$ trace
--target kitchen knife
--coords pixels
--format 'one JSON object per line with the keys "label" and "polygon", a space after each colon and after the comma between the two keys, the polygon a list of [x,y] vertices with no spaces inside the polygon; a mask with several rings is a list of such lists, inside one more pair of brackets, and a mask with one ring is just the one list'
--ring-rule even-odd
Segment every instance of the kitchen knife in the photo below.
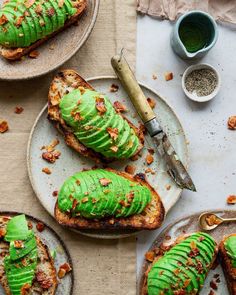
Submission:
{"label": "kitchen knife", "polygon": [[153,139],[159,153],[166,163],[167,171],[172,178],[179,187],[183,189],[188,189],[193,191],[197,191],[190,176],[176,153],[167,136],[159,124],[157,120],[156,116],[154,112],[150,106],[144,94],[135,77],[121,51],[121,55],[116,55],[112,57],[111,62],[112,66],[118,77],[121,83],[128,94],[132,102],[143,122],[146,128],[150,135]]}

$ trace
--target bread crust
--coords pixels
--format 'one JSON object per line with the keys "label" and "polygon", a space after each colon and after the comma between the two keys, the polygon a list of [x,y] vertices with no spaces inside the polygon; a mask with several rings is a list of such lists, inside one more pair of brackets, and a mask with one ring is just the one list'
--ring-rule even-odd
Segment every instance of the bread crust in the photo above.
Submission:
{"label": "bread crust", "polygon": [[[166,249],[162,249],[162,253],[156,257],[152,263],[149,266],[147,270],[144,274],[143,280],[142,284],[143,283],[140,291],[140,295],[148,295],[147,288],[147,281],[148,273],[149,273],[151,269],[153,264],[165,254],[165,252],[169,251],[170,249],[182,241],[189,237],[189,235],[187,234],[183,235],[182,235],[177,238],[174,243],[170,245],[171,246]],[[217,245],[215,248],[215,253],[210,266],[209,265],[209,270],[213,267],[215,260],[217,256]],[[199,294],[198,292],[197,294]]]}
{"label": "bread crust", "polygon": [[[39,259],[40,261],[37,266],[36,273],[40,271],[45,271],[50,274],[46,278],[50,278],[51,286],[47,289],[42,289],[41,285],[34,279],[32,286],[29,290],[44,295],[52,295],[56,294],[57,285],[58,285],[57,277],[57,273],[55,268],[53,259],[47,246],[42,241],[37,235],[36,237],[37,244]],[[0,283],[5,291],[7,295],[11,295],[11,293],[8,285],[6,276],[4,270],[3,262],[5,257],[9,252],[9,243],[5,242],[4,240],[0,238],[0,254],[1,252],[0,259]],[[0,230],[6,227],[7,223],[11,218],[7,216],[0,216]]]}
{"label": "bread crust", "polygon": [[56,219],[58,223],[66,227],[77,229],[115,230],[124,229],[134,229],[139,230],[146,229],[150,230],[158,228],[162,223],[164,219],[165,214],[165,210],[161,200],[157,193],[150,185],[146,180],[144,174],[139,174],[132,176],[129,174],[108,168],[106,170],[110,171],[131,181],[139,183],[146,187],[151,191],[152,195],[152,200],[147,206],[141,214],[137,214],[129,217],[123,218],[106,218],[99,220],[88,219],[81,217],[71,217],[70,214],[65,213],[61,212],[58,206],[56,202],[54,214]]}
{"label": "bread crust", "polygon": [[2,46],[0,48],[0,54],[5,58],[12,61],[21,59],[24,55],[26,55],[38,47],[49,39],[70,26],[74,23],[79,20],[80,17],[85,10],[87,6],[87,0],[81,0],[76,7],[77,8],[77,12],[70,18],[66,21],[63,27],[49,35],[35,42],[29,46],[25,47],[13,48],[9,48]]}
{"label": "bread crust", "polygon": [[231,236],[236,236],[236,234],[231,234],[223,239],[220,244],[219,247],[219,254],[220,260],[226,279],[228,287],[229,290],[231,295],[236,295],[236,268],[233,268],[233,266],[231,260],[228,255],[224,245],[225,240]]}
{"label": "bread crust", "polygon": [[[48,101],[48,118],[49,120],[61,134],[63,134],[66,144],[75,150],[82,155],[90,158],[97,163],[102,162],[110,162],[116,159],[109,158],[105,158],[102,154],[98,153],[91,149],[83,145],[75,136],[72,130],[65,122],[62,118],[60,113],[59,104],[62,96],[70,91],[79,87],[83,87],[87,89],[94,90],[94,88],[87,82],[76,72],[73,70],[65,70],[58,73],[54,78],[52,82],[49,90]],[[121,116],[126,120],[130,126],[135,132],[139,139],[139,147],[136,152],[133,156],[137,155],[143,147],[144,141],[144,136],[142,128],[136,128],[125,116]]]}

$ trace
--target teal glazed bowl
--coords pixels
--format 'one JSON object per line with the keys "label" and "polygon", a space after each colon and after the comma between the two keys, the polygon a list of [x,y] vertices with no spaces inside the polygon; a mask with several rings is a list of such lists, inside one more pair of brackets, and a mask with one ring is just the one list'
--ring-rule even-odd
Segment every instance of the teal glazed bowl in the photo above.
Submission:
{"label": "teal glazed bowl", "polygon": [[174,51],[177,55],[183,59],[196,59],[201,57],[205,55],[215,44],[218,38],[218,30],[217,25],[214,19],[208,14],[202,11],[195,10],[187,13],[179,17],[174,26],[172,31],[171,38],[171,46]]}

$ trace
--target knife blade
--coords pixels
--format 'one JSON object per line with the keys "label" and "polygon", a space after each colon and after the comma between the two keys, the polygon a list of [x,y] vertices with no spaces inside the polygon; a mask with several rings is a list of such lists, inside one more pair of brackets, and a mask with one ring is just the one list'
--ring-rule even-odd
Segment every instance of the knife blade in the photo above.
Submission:
{"label": "knife blade", "polygon": [[168,173],[179,187],[183,189],[187,189],[193,191],[197,191],[194,184],[186,169],[175,151],[165,132],[164,132],[159,123],[154,112],[148,103],[146,98],[133,73],[121,51],[121,55],[116,55],[112,57],[111,62],[113,68],[122,85],[128,94],[132,102],[143,122],[148,132],[152,138],[158,151],[160,155],[164,160],[166,164],[167,171]]}

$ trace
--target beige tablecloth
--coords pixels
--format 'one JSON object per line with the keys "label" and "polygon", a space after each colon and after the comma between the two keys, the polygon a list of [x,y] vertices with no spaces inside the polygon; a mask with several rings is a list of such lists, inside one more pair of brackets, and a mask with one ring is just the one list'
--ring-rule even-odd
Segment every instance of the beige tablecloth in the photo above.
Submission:
{"label": "beige tablecloth", "polygon": [[220,21],[225,22],[236,24],[236,4],[235,0],[170,0],[137,0],[137,10],[142,13],[147,14],[152,16],[166,19],[175,20],[177,16],[186,12],[190,10],[202,10],[211,14],[215,19]]}
{"label": "beige tablecloth", "polygon": [[[21,211],[35,216],[50,224],[65,241],[70,251],[74,263],[75,277],[75,284],[74,295],[120,294],[129,295],[135,294],[136,272],[136,247],[134,238],[108,241],[95,240],[81,236],[59,227],[40,204],[33,192],[28,177],[26,163],[26,153],[28,137],[35,118],[46,102],[48,89],[52,74],[32,81],[12,82],[0,82],[0,119],[8,120],[10,131],[0,135],[0,209]],[[111,74],[110,58],[124,46],[127,50],[127,57],[131,63],[135,65],[136,17],[136,0],[121,1],[117,0],[101,0],[100,10],[97,22],[89,40],[83,47],[63,68],[72,67],[79,70],[80,74],[86,77],[90,76]],[[17,106],[21,106],[25,109],[22,114],[15,114],[13,109]]]}

